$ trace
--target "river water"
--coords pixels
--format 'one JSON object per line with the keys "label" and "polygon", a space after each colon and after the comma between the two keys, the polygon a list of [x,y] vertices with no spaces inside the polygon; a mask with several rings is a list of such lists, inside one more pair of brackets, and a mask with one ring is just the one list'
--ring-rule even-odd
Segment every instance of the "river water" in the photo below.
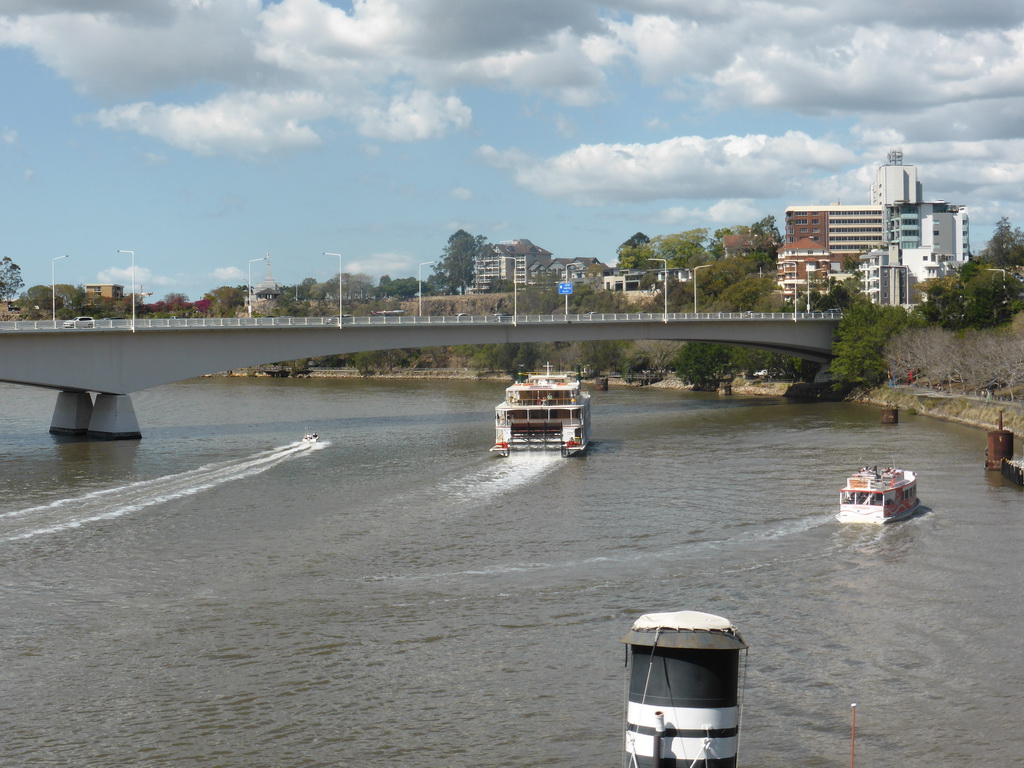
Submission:
{"label": "river water", "polygon": [[[1021,765],[1024,706],[1024,498],[1020,489],[983,470],[985,432],[902,414],[900,425],[882,425],[878,408],[845,404],[814,404],[647,389],[594,392],[594,445],[588,456],[490,455],[492,410],[504,385],[499,382],[205,379],[156,388],[133,396],[144,440],[112,443],[59,440],[46,434],[55,395],[1,384],[0,554],[3,766],[607,766],[623,765],[624,648],[619,641],[637,616],[655,611],[701,610],[731,618],[751,647],[744,659],[740,766],[840,766],[849,764],[851,704],[857,703],[857,766]],[[924,514],[887,527],[840,526],[833,518],[842,481],[851,469],[894,462],[919,471]],[[298,444],[307,425],[323,435],[316,446]]]}

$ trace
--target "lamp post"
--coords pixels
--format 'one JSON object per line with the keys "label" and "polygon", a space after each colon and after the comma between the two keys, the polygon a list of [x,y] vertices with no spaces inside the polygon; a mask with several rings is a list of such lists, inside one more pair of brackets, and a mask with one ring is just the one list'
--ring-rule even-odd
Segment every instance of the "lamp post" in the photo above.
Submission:
{"label": "lamp post", "polygon": [[56,257],[52,260],[51,280],[52,318],[54,328],[56,329],[55,298],[55,262],[62,259],[69,258],[69,254],[64,256]]}
{"label": "lamp post", "polygon": [[134,334],[135,331],[136,308],[135,303],[136,299],[135,295],[136,291],[136,285],[135,278],[136,274],[135,269],[135,254],[133,250],[118,249],[118,253],[127,253],[131,254],[132,264],[132,290],[131,294],[132,314],[132,318],[131,329]]}
{"label": "lamp post", "polygon": [[648,261],[661,261],[664,265],[664,275],[663,285],[664,301],[663,322],[667,323],[668,291],[668,276],[667,259],[655,258],[649,258]]}
{"label": "lamp post", "polygon": [[418,273],[418,316],[422,316],[422,267],[428,265],[434,264],[437,262],[433,261],[424,262],[419,264]]}
{"label": "lamp post", "polygon": [[[569,295],[567,292],[565,295],[565,313],[566,319],[568,322],[568,307]],[[565,266],[565,276],[564,281],[569,284],[569,267],[567,263]]]}
{"label": "lamp post", "polygon": [[811,270],[808,265],[806,271],[806,284],[807,288],[806,301],[806,305],[805,312],[812,313],[811,284],[811,272],[817,272],[817,270]]}
{"label": "lamp post", "polygon": [[710,267],[712,265],[700,265],[693,268],[692,272],[694,301],[694,314],[697,314],[698,303],[697,305],[698,298],[697,289],[697,271],[702,268]]}
{"label": "lamp post", "polygon": [[266,261],[267,256],[250,260],[248,266],[248,280],[247,311],[247,315],[250,319],[252,316],[252,290],[251,267],[252,263],[259,261]]}
{"label": "lamp post", "polygon": [[339,253],[324,252],[323,255],[330,256],[338,258],[339,271],[338,273],[339,307],[338,326],[340,330],[343,327],[342,296],[342,255]]}

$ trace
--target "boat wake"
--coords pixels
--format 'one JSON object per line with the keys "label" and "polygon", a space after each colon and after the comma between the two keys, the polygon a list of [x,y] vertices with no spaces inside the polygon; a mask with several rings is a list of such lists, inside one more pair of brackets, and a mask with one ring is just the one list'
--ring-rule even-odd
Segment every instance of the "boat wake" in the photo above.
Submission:
{"label": "boat wake", "polygon": [[326,442],[306,443],[300,441],[239,459],[208,464],[188,471],[91,492],[78,496],[0,514],[0,542],[12,542],[79,528],[92,523],[114,519],[170,500],[191,496],[224,484],[262,473],[281,463],[322,449],[331,444]]}
{"label": "boat wake", "polygon": [[565,462],[557,451],[518,451],[501,460],[487,459],[480,470],[467,477],[451,480],[442,484],[439,489],[440,495],[461,500],[479,502],[507,493],[519,487],[533,482]]}

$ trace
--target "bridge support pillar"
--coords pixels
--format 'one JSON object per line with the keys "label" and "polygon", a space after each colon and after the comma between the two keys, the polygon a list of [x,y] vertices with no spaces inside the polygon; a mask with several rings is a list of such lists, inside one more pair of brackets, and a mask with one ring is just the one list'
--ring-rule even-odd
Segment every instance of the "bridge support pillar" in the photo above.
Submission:
{"label": "bridge support pillar", "polygon": [[97,395],[88,429],[88,435],[97,438],[114,440],[131,439],[141,439],[141,434],[130,396],[126,395],[106,394],[101,393]]}
{"label": "bridge support pillar", "polygon": [[49,430],[50,434],[67,435],[82,435],[87,433],[93,412],[93,404],[91,396],[88,392],[74,392],[62,391],[58,395]]}

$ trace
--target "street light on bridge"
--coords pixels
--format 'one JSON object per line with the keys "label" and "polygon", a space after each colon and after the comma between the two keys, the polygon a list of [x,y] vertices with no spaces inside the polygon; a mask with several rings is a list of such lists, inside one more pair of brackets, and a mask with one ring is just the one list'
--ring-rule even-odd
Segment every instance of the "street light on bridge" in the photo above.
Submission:
{"label": "street light on bridge", "polygon": [[663,283],[664,301],[663,322],[667,323],[668,290],[668,276],[667,259],[655,258],[649,258],[648,261],[661,261],[664,265],[664,278]]}
{"label": "street light on bridge", "polygon": [[62,259],[69,258],[69,254],[52,259],[51,282],[52,315],[53,326],[56,330],[57,324],[56,325],[55,303],[55,262]]}
{"label": "street light on bridge", "polygon": [[250,319],[252,316],[252,293],[251,264],[260,261],[266,261],[269,257],[269,253],[266,256],[250,260],[248,266],[248,281],[247,288],[248,286],[247,305],[247,315]]}
{"label": "street light on bridge", "polygon": [[136,309],[135,305],[136,299],[135,295],[136,289],[136,283],[135,278],[136,274],[135,269],[135,254],[133,250],[118,249],[118,253],[127,253],[131,254],[132,264],[132,290],[131,294],[132,316],[131,329],[134,334],[135,328]]}
{"label": "street light on bridge", "polygon": [[697,271],[701,268],[706,268],[712,266],[708,264],[706,265],[701,265],[697,266],[692,269],[693,288],[694,300],[694,314],[697,314],[698,305],[697,282]]}
{"label": "street light on bridge", "polygon": [[339,268],[338,275],[339,307],[338,326],[340,330],[343,327],[342,298],[342,255],[339,253],[323,252],[323,255],[337,257]]}
{"label": "street light on bridge", "polygon": [[435,264],[437,262],[432,260],[433,261],[424,262],[419,264],[418,273],[418,316],[422,316],[422,268],[423,266]]}

